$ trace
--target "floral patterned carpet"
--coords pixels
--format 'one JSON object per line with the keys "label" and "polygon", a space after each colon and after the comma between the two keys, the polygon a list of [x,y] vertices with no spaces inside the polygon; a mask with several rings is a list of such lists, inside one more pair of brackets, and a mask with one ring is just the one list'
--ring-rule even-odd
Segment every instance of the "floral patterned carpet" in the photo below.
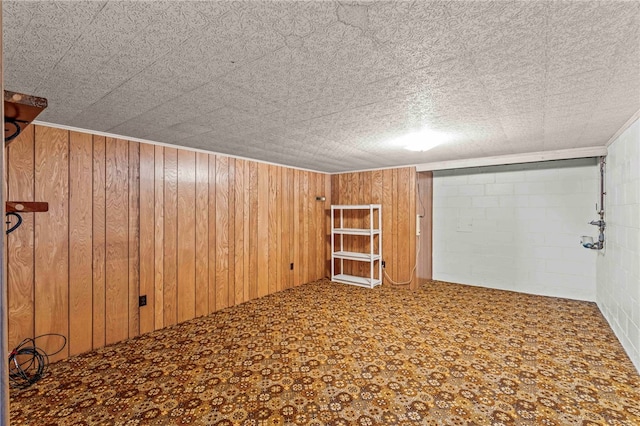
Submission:
{"label": "floral patterned carpet", "polygon": [[640,425],[640,378],[595,304],[431,281],[415,292],[382,286],[372,290],[320,281],[278,293],[52,365],[47,376],[29,389],[11,391],[11,418],[14,425],[182,425],[186,424],[233,425],[592,425],[601,424]]}

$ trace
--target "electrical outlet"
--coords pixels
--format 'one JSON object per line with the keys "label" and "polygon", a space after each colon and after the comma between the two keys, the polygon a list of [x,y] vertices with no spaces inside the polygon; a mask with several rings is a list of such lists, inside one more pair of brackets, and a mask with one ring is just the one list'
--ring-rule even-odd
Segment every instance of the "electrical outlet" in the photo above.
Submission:
{"label": "electrical outlet", "polygon": [[139,296],[139,307],[142,307],[147,305],[147,296],[145,295],[141,295],[143,296]]}

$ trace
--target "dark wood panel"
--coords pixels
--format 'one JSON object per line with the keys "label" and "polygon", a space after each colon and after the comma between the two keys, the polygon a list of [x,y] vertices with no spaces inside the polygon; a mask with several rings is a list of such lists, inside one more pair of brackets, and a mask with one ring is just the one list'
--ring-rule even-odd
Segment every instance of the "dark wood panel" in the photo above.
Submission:
{"label": "dark wood panel", "polygon": [[245,238],[244,230],[245,220],[245,209],[244,198],[245,188],[244,175],[245,161],[240,159],[236,159],[235,163],[234,184],[233,188],[234,196],[234,207],[233,211],[234,229],[234,253],[233,257],[234,269],[234,287],[233,304],[239,304],[245,302],[244,291],[245,277],[244,273]]}
{"label": "dark wood panel", "polygon": [[102,136],[93,136],[93,244],[93,330],[92,334],[93,340],[93,350],[105,346],[106,326],[106,213],[106,139]]}
{"label": "dark wood panel", "polygon": [[155,215],[154,206],[154,177],[155,171],[154,146],[149,144],[140,144],[140,162],[139,166],[140,180],[140,197],[139,201],[140,215],[140,275],[139,294],[147,297],[147,305],[139,308],[140,328],[140,333],[146,333],[155,330],[155,298],[154,281],[155,247],[154,219]]}
{"label": "dark wood panel", "polygon": [[139,203],[140,201],[140,144],[137,142],[129,142],[129,181],[128,185],[129,205],[129,252],[128,256],[129,266],[129,289],[128,293],[129,299],[129,317],[128,321],[129,333],[129,338],[132,338],[140,334],[139,294],[140,288],[140,209]]}
{"label": "dark wood panel", "polygon": [[[409,180],[409,169],[406,168],[396,169],[397,174],[396,189],[397,198],[398,206],[394,216],[398,219],[393,221],[397,226],[397,244],[396,249],[399,256],[395,259],[396,265],[396,280],[403,283],[411,282],[413,278],[412,273],[412,269],[415,262],[414,247],[415,249],[415,238],[410,238],[411,230],[411,224],[416,216],[410,217],[411,203],[411,184]],[[415,237],[415,229],[413,234]]]}
{"label": "dark wood panel", "polygon": [[417,175],[417,192],[418,200],[416,208],[418,214],[422,216],[419,225],[420,232],[419,243],[419,252],[417,258],[417,273],[418,285],[432,279],[432,217],[433,195],[433,172],[419,172]]}
{"label": "dark wood panel", "polygon": [[217,259],[217,252],[216,203],[217,199],[216,180],[217,161],[215,155],[209,155],[208,190],[208,240],[209,244],[208,257],[208,293],[209,297],[208,306],[208,313],[216,311],[216,291]]}
{"label": "dark wood panel", "polygon": [[155,329],[159,329],[165,326],[164,319],[164,159],[164,148],[160,146],[154,146],[154,228],[155,230],[154,237],[154,319]]}
{"label": "dark wood panel", "polygon": [[70,355],[79,354],[91,350],[93,345],[92,330],[87,324],[91,324],[93,315],[92,308],[93,293],[92,284],[92,180],[86,178],[92,174],[93,151],[92,136],[86,133],[70,132],[69,163],[69,219],[70,223],[69,232],[69,313],[70,318],[68,342]]}
{"label": "dark wood panel", "polygon": [[177,208],[177,149],[165,147],[164,152],[164,260],[163,264],[164,268],[163,281],[164,289],[164,326],[172,325],[177,323]]}
{"label": "dark wood panel", "polygon": [[291,287],[292,272],[290,268],[291,258],[291,238],[292,232],[291,227],[292,223],[291,216],[292,209],[291,198],[291,193],[292,169],[283,169],[281,175],[282,200],[281,211],[281,218],[282,222],[281,227],[280,240],[281,260],[283,264],[281,283],[283,289]]}
{"label": "dark wood panel", "polygon": [[323,214],[324,220],[324,234],[323,238],[324,244],[324,250],[323,277],[331,278],[331,266],[330,262],[331,256],[331,220],[330,222],[331,206],[333,204],[332,175],[324,175],[324,181],[325,195],[326,199],[323,206],[324,210]]}
{"label": "dark wood panel", "polygon": [[270,294],[277,291],[278,281],[278,273],[280,269],[278,263],[278,240],[280,236],[278,233],[278,209],[277,205],[278,199],[278,179],[276,165],[268,165],[268,179],[269,183],[268,196],[268,242],[266,248],[268,252],[268,265],[269,269],[268,278],[268,293]]}
{"label": "dark wood panel", "polygon": [[[69,284],[68,263],[69,259],[68,220],[69,131],[46,127],[36,127],[35,132],[35,188],[34,201],[49,201],[49,211],[45,214],[40,214],[35,220],[35,294],[35,334],[58,333],[68,337],[69,327]],[[45,337],[39,340],[39,347],[46,352],[53,353],[59,349],[61,342],[58,337]],[[61,352],[49,359],[52,361],[67,358],[70,346],[66,346]]]}
{"label": "dark wood panel", "polygon": [[[8,345],[10,349],[15,348],[23,339],[34,336],[34,213],[21,214],[23,221],[21,226],[6,238],[7,277],[8,325]],[[7,162],[7,199],[32,201],[34,197],[34,126],[29,126],[20,134],[6,150]]]}
{"label": "dark wood panel", "polygon": [[292,255],[292,260],[294,263],[294,268],[292,278],[292,286],[299,286],[302,280],[301,276],[302,266],[302,256],[301,237],[303,226],[303,218],[301,214],[300,203],[301,205],[301,178],[300,180],[301,170],[293,169],[293,181],[292,186],[293,190],[292,211],[292,227],[293,231],[292,238],[293,242]]}
{"label": "dark wood panel", "polygon": [[196,198],[196,157],[194,152],[179,149],[178,154],[177,212],[177,321],[181,322],[195,317],[196,299],[196,278],[195,274],[196,262],[195,250],[196,240],[196,216],[195,212]]}
{"label": "dark wood panel", "polygon": [[229,297],[229,218],[230,214],[229,203],[229,157],[217,156],[216,159],[216,262],[216,309],[222,309],[228,307]]}
{"label": "dark wood panel", "polygon": [[314,174],[310,172],[307,172],[306,183],[307,181],[308,188],[304,195],[306,207],[306,222],[308,225],[308,238],[307,242],[308,248],[308,255],[305,257],[308,259],[307,268],[307,273],[305,282],[309,282],[315,279],[316,273],[315,274],[316,259],[318,255],[317,250],[317,246],[315,242],[315,236],[317,224],[315,212],[316,203],[315,199],[316,191],[316,183]]}
{"label": "dark wood panel", "polygon": [[258,197],[257,204],[257,235],[258,257],[257,262],[258,298],[269,294],[269,204],[269,165],[262,163],[258,163],[257,178],[257,193]]}
{"label": "dark wood panel", "polygon": [[250,226],[251,204],[250,189],[250,169],[249,165],[250,161],[245,161],[243,169],[243,178],[244,184],[242,193],[243,207],[243,245],[243,301],[247,301],[251,300],[250,291],[250,276],[255,274],[255,269],[250,269]]}
{"label": "dark wood panel", "polygon": [[196,174],[195,227],[195,294],[196,300],[195,315],[198,316],[206,315],[209,311],[209,291],[208,276],[209,256],[208,249],[209,245],[208,228],[209,223],[208,219],[209,187],[208,179],[209,167],[209,159],[207,154],[203,153],[196,153]]}
{"label": "dark wood panel", "polygon": [[302,222],[302,226],[300,231],[302,235],[301,243],[302,247],[301,274],[301,280],[300,284],[308,283],[310,280],[310,245],[311,241],[310,236],[310,226],[309,213],[310,215],[309,198],[310,189],[309,182],[309,172],[303,170],[301,173],[300,205],[301,213],[300,219]]}
{"label": "dark wood panel", "polygon": [[106,304],[106,343],[111,344],[128,338],[129,331],[128,326],[129,286],[128,265],[129,246],[128,223],[127,219],[129,214],[128,203],[128,142],[120,139],[106,138],[106,147],[106,254],[105,258],[106,268],[106,294],[105,298]]}
{"label": "dark wood panel", "polygon": [[249,269],[250,273],[248,277],[249,285],[249,300],[255,299],[259,296],[258,283],[258,258],[259,254],[258,229],[258,163],[251,161],[248,162],[249,182],[248,195],[249,193],[249,221],[248,225],[249,235]]}
{"label": "dark wood panel", "polygon": [[[388,267],[384,272],[392,278],[390,279],[394,279],[390,272],[393,271],[393,243],[394,239],[393,232],[393,181],[392,176],[394,172],[390,169],[385,169],[383,172],[382,182],[383,186],[382,191],[382,216],[383,222],[382,226],[383,244],[383,259]],[[387,282],[386,277],[383,277],[384,281],[382,282]]]}
{"label": "dark wood panel", "polygon": [[234,188],[236,175],[235,172],[236,158],[228,158],[228,191],[227,224],[227,243],[228,261],[227,265],[228,269],[228,282],[226,291],[227,297],[227,306],[234,306],[235,302],[235,290],[236,286],[235,279],[235,233],[234,229],[235,225],[235,192]]}

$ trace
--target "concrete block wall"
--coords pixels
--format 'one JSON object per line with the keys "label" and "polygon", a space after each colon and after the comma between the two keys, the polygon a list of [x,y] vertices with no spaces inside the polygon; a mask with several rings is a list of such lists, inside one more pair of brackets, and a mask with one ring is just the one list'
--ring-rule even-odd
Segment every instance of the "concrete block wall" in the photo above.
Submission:
{"label": "concrete block wall", "polygon": [[638,370],[640,372],[640,121],[636,121],[609,146],[606,162],[606,181],[605,220],[607,224],[605,247],[598,257],[597,268],[597,302],[600,309]]}
{"label": "concrete block wall", "polygon": [[596,252],[581,247],[579,243],[581,234],[597,237],[597,228],[587,223],[597,218],[595,205],[598,200],[598,169],[596,159],[579,159],[548,162],[451,170],[434,172],[433,229],[433,279],[543,295],[595,301],[596,293]]}

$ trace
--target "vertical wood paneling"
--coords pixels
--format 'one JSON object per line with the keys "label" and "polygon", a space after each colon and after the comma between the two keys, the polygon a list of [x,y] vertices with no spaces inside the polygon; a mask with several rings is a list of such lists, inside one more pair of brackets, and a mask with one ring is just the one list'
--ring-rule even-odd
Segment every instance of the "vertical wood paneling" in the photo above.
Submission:
{"label": "vertical wood paneling", "polygon": [[216,286],[217,264],[217,243],[216,212],[217,190],[216,180],[217,160],[215,155],[208,155],[209,167],[208,177],[209,181],[208,196],[208,239],[209,243],[208,258],[208,293],[209,295],[208,310],[209,313],[216,311]]}
{"label": "vertical wood paneling", "polygon": [[208,155],[204,153],[196,153],[196,179],[195,224],[196,228],[195,235],[196,240],[195,245],[195,296],[196,300],[195,313],[196,316],[206,315],[209,311],[208,272],[209,257],[208,250],[209,242],[208,231],[208,201],[208,168]]}
{"label": "vertical wood paneling", "polygon": [[[391,277],[390,271],[394,269],[391,268],[393,261],[393,244],[394,236],[392,235],[393,231],[393,194],[392,177],[393,171],[390,169],[383,170],[382,185],[383,185],[382,192],[382,216],[383,222],[382,226],[383,244],[383,259],[387,264],[388,268],[384,271]],[[387,282],[386,277],[383,277],[383,282]]]}
{"label": "vertical wood paneling", "polygon": [[310,189],[309,184],[309,172],[305,171],[301,172],[302,183],[300,199],[301,216],[302,226],[301,233],[302,231],[302,258],[301,263],[302,269],[301,280],[300,284],[310,282],[310,276],[309,270],[310,260],[310,226],[309,213],[310,215],[309,200]]}
{"label": "vertical wood paneling", "polygon": [[[398,217],[398,211],[399,207],[398,202],[398,169],[392,169],[392,182],[391,184],[393,189],[392,194],[392,229],[390,229],[392,238],[391,255],[392,255],[390,261],[391,265],[398,265],[399,254],[398,252],[399,244],[398,240],[399,236],[398,229],[398,220],[394,220]],[[397,282],[399,279],[399,269],[397,266],[389,269],[390,274],[393,280]]]}
{"label": "vertical wood paneling", "polygon": [[423,216],[420,221],[419,253],[417,257],[417,273],[416,271],[418,285],[432,279],[432,214],[431,216],[433,201],[433,172],[420,172],[417,179],[418,189],[417,187],[418,200],[416,208],[418,214]]}
{"label": "vertical wood paneling", "polygon": [[244,198],[245,188],[244,175],[245,161],[237,158],[235,161],[234,186],[233,190],[234,194],[234,208],[233,212],[234,228],[234,289],[233,304],[239,304],[244,302],[244,274],[245,270],[244,265],[244,253],[245,241],[244,228],[245,210]]}
{"label": "vertical wood paneling", "polygon": [[[34,336],[34,217],[34,213],[21,214],[23,221],[19,229],[7,236],[7,278],[8,316],[10,320],[8,331],[8,344],[10,349],[15,348],[23,339]],[[8,186],[7,201],[34,201],[34,126],[29,126],[17,137],[7,149],[7,182]]]}
{"label": "vertical wood paneling", "polygon": [[308,189],[305,194],[307,222],[308,222],[308,255],[305,257],[308,259],[307,268],[307,274],[305,282],[312,281],[315,277],[315,271],[317,251],[317,246],[315,241],[315,237],[317,222],[315,216],[315,211],[316,203],[315,199],[316,193],[316,183],[314,173],[307,172],[308,179]]}
{"label": "vertical wood paneling", "polygon": [[222,309],[228,307],[229,293],[229,217],[230,213],[229,206],[229,157],[217,156],[216,161],[216,269],[216,309]]}
{"label": "vertical wood paneling", "polygon": [[139,294],[147,296],[147,306],[139,308],[139,327],[140,333],[146,333],[155,330],[155,314],[154,263],[155,256],[154,229],[154,146],[149,144],[140,144],[139,182],[140,188],[139,204],[140,236],[140,263],[139,270],[140,275]]}
{"label": "vertical wood paneling", "polygon": [[[396,250],[398,253],[396,260],[396,280],[400,282],[407,282],[412,280],[411,272],[415,261],[414,249],[415,245],[415,238],[410,238],[411,224],[412,222],[409,210],[415,212],[415,208],[411,209],[410,187],[409,174],[410,170],[408,168],[394,169],[397,172],[396,191],[398,203],[403,202],[402,206],[398,205],[397,212],[394,212],[397,219],[393,221],[397,226],[397,242]],[[407,253],[403,256],[399,253]]]}
{"label": "vertical wood paneling", "polygon": [[302,217],[299,206],[301,202],[300,192],[301,178],[300,180],[301,171],[296,169],[293,172],[293,180],[292,187],[294,192],[293,197],[292,209],[293,213],[293,222],[292,226],[293,232],[293,241],[292,260],[294,263],[293,279],[292,286],[298,286],[301,282],[302,261],[301,256],[302,251],[301,244]]}
{"label": "vertical wood paneling", "polygon": [[282,242],[285,235],[282,230],[282,210],[283,206],[282,191],[282,167],[274,166],[276,170],[272,170],[275,176],[276,190],[276,203],[275,207],[276,213],[276,227],[275,231],[276,235],[275,242],[275,258],[271,262],[276,265],[276,273],[275,292],[283,290],[283,279],[284,263],[282,255]]}
{"label": "vertical wood paneling", "polygon": [[[38,127],[35,131],[35,201],[46,201],[50,204],[48,214],[36,216],[35,224],[35,334],[56,333],[68,336],[69,327],[68,268],[69,255],[68,234],[68,183],[69,165],[68,152],[69,148],[68,131],[54,128]],[[39,347],[49,353],[57,352],[62,340],[55,337],[46,337],[39,340]],[[66,346],[60,353],[49,359],[53,361],[67,357],[70,348]]]}
{"label": "vertical wood paneling", "polygon": [[155,198],[154,207],[154,227],[155,231],[154,236],[154,252],[155,256],[154,269],[154,319],[155,329],[159,329],[165,326],[164,317],[164,175],[164,148],[160,146],[154,146],[154,194]]}
{"label": "vertical wood paneling", "polygon": [[268,293],[270,294],[277,291],[279,265],[277,259],[278,240],[279,238],[277,224],[278,211],[277,207],[278,195],[278,180],[275,165],[268,165],[268,172],[269,185],[268,194],[268,243],[267,247],[268,253],[268,265],[269,269],[268,278]]}
{"label": "vertical wood paneling", "polygon": [[243,289],[243,300],[247,301],[251,300],[250,295],[250,276],[254,274],[255,269],[251,269],[250,264],[250,249],[249,245],[250,241],[250,213],[251,215],[250,178],[249,161],[245,161],[243,169],[243,175],[244,187],[242,197],[243,195],[243,210],[244,214],[243,219]]}
{"label": "vertical wood paneling", "polygon": [[[317,200],[314,201],[315,209],[315,215],[317,223],[315,237],[316,251],[316,255],[315,259],[316,263],[314,280],[325,276],[324,275],[325,244],[324,239],[325,226],[324,217],[324,202]],[[316,196],[326,196],[324,183],[325,179],[324,175],[317,173],[315,174],[316,182]]]}
{"label": "vertical wood paneling", "polygon": [[[10,237],[9,270],[14,283],[9,289],[10,325],[15,341],[27,336],[53,330],[69,337],[69,347],[58,358],[99,347],[319,278],[325,274],[327,237],[327,207],[331,202],[331,176],[249,161],[62,130],[35,126],[28,130],[9,150],[9,191],[24,200],[49,201],[50,213],[26,215],[22,227]],[[147,306],[138,307],[139,295],[147,296]],[[314,200],[321,194],[329,199],[324,203]],[[58,342],[50,339],[50,349],[55,350]]]}
{"label": "vertical wood paneling", "polygon": [[164,268],[163,278],[164,294],[164,326],[172,325],[177,323],[177,200],[177,150],[173,148],[164,147],[164,207],[164,260],[163,264]]}
{"label": "vertical wood paneling", "polygon": [[290,195],[291,193],[291,175],[292,169],[282,169],[282,181],[281,185],[282,191],[282,230],[280,240],[281,257],[283,265],[283,268],[281,286],[285,289],[291,287],[291,281],[292,271],[290,270],[291,256],[290,250],[291,244],[291,209]]}
{"label": "vertical wood paneling", "polygon": [[[383,170],[377,170],[372,172],[371,178],[372,182],[371,203],[374,204],[383,204]],[[375,278],[384,278],[379,276],[377,268],[374,268]],[[385,235],[383,230],[382,240],[384,244],[385,239]],[[383,258],[385,255],[384,248],[382,248]],[[377,243],[379,244],[380,237],[377,237],[378,239]],[[376,223],[375,226],[379,226],[381,225]],[[383,215],[384,213],[384,207],[383,209]]]}
{"label": "vertical wood paneling", "polygon": [[177,321],[181,322],[195,317],[196,300],[195,257],[196,235],[195,229],[196,225],[196,215],[194,206],[196,205],[196,156],[194,152],[178,150],[177,211],[177,312]]}
{"label": "vertical wood paneling", "polygon": [[333,203],[333,191],[332,187],[333,177],[332,175],[324,175],[324,185],[326,198],[324,205],[324,222],[325,224],[323,237],[324,243],[324,256],[325,254],[323,265],[323,277],[331,277],[331,268],[330,264],[331,252],[331,222],[330,218],[331,212],[331,206]]}
{"label": "vertical wood paneling", "polygon": [[260,162],[258,165],[257,193],[258,197],[257,204],[257,211],[258,215],[257,222],[257,235],[258,257],[257,265],[258,285],[258,298],[269,294],[269,236],[268,232],[269,222],[269,165]]}
{"label": "vertical wood paneling", "polygon": [[[342,180],[343,174],[338,175],[331,175],[330,179],[331,181],[331,204],[339,205],[344,203],[340,185]],[[328,276],[331,277],[332,270],[331,249],[332,251],[331,230],[331,210],[329,210],[327,218],[327,225],[329,232],[328,234],[329,238],[327,251],[328,271]],[[340,263],[336,260],[333,262],[334,272],[339,274],[338,264]],[[339,247],[338,237],[333,241],[334,249]],[[334,225],[339,226],[338,220],[334,215]]]}
{"label": "vertical wood paneling", "polygon": [[[344,192],[340,194],[343,196],[344,200],[342,203],[347,205],[358,204],[356,193],[357,188],[354,188],[356,178],[355,173],[345,174],[340,186],[344,186]],[[357,226],[354,222],[354,217],[355,213],[347,209],[343,214],[344,221],[343,225],[348,228],[356,228]],[[357,238],[345,238],[344,247],[345,251],[357,251],[358,247],[356,243]],[[359,274],[353,261],[344,261],[344,273],[349,274]]]}
{"label": "vertical wood paneling", "polygon": [[[360,186],[358,204],[371,204],[372,196],[372,172],[369,171],[358,173],[359,177],[358,182]],[[359,275],[366,276],[370,274],[370,267],[369,263],[363,262],[359,262]],[[374,218],[366,217],[361,217],[359,224],[360,227],[370,227],[370,221]],[[363,237],[361,243],[362,245],[367,246],[369,243],[369,239]]]}
{"label": "vertical wood paneling", "polygon": [[236,285],[235,280],[235,230],[235,188],[235,171],[236,159],[232,158],[228,158],[228,190],[227,225],[228,229],[227,233],[228,255],[228,271],[227,298],[227,302],[226,306],[233,306],[235,303],[235,289]]}
{"label": "vertical wood paneling", "polygon": [[129,248],[128,252],[129,268],[129,317],[128,321],[129,329],[129,339],[140,334],[139,300],[140,280],[139,272],[140,262],[140,237],[139,233],[140,221],[140,209],[139,205],[140,195],[140,186],[139,182],[140,144],[136,142],[129,142],[129,182],[128,186],[129,204]]}
{"label": "vertical wood paneling", "polygon": [[93,136],[93,253],[93,333],[93,349],[105,346],[106,320],[106,206],[106,138],[101,136]]}
{"label": "vertical wood paneling", "polygon": [[407,213],[407,221],[409,225],[409,230],[407,238],[409,246],[408,266],[409,270],[407,279],[410,283],[410,287],[415,290],[418,286],[418,281],[415,272],[417,268],[417,264],[418,260],[416,256],[417,241],[416,234],[417,221],[416,216],[416,180],[417,178],[415,170],[406,168],[403,177],[408,182],[408,188],[406,195],[409,201],[409,207]]}
{"label": "vertical wood paneling", "polygon": [[129,253],[128,202],[128,142],[120,139],[106,138],[106,145],[106,270],[106,344],[122,341],[128,337],[129,295],[129,270],[128,257]]}
{"label": "vertical wood paneling", "polygon": [[93,148],[91,135],[84,133],[70,132],[69,149],[69,257],[69,316],[74,319],[69,323],[68,343],[70,356],[92,350],[92,327],[86,326],[92,323],[92,303],[93,297],[91,284],[92,280],[92,180],[85,177],[92,175],[92,166]]}
{"label": "vertical wood paneling", "polygon": [[[416,222],[415,218],[416,210],[415,188],[416,173],[414,168],[401,168],[365,172],[347,173],[331,176],[331,203],[336,204],[382,204],[382,252],[386,265],[386,272],[392,280],[404,282],[412,279],[410,287],[414,289],[418,282],[413,278],[412,271],[416,257]],[[352,249],[358,251],[368,250],[368,239],[355,239]],[[350,265],[351,270],[360,275],[364,275],[361,266]],[[347,226],[358,219],[348,215]],[[368,222],[356,223],[357,226],[367,226]],[[389,280],[385,277],[384,282],[390,284]],[[326,257],[330,258],[330,248]]]}
{"label": "vertical wood paneling", "polygon": [[249,213],[249,269],[251,272],[249,276],[249,300],[259,297],[258,278],[258,267],[259,245],[258,236],[259,232],[258,223],[258,163],[251,161],[248,168],[249,174]]}
{"label": "vertical wood paneling", "polygon": [[[7,355],[10,349],[8,345],[9,332],[8,330],[10,318],[9,308],[11,303],[8,299],[8,292],[3,289],[8,288],[6,263],[8,246],[6,237],[0,243],[0,250],[3,254],[3,262],[0,266],[0,286],[3,290],[0,295],[0,354]],[[10,414],[10,408],[8,370],[8,363],[4,362],[0,369],[0,424],[9,424]],[[0,89],[4,94],[3,75],[2,26],[2,10],[0,10]],[[7,166],[5,162],[7,159],[6,150],[0,153],[0,175],[4,177],[7,173]],[[0,194],[0,205],[5,204],[7,192],[6,188],[3,184]],[[0,110],[4,117],[4,108],[0,105]],[[2,209],[3,214],[6,212]]]}

